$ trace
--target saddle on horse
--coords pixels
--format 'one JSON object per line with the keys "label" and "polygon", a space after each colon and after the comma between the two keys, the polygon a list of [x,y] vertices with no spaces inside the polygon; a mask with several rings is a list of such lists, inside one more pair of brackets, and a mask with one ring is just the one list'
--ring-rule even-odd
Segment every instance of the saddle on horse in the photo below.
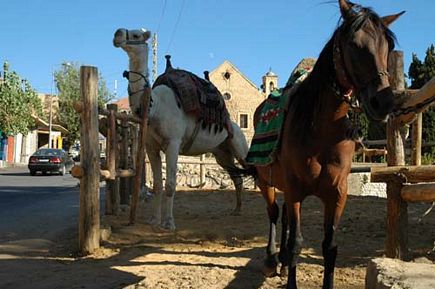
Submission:
{"label": "saddle on horse", "polygon": [[233,132],[230,117],[223,98],[218,89],[209,81],[201,78],[190,72],[184,70],[172,68],[169,58],[167,55],[167,66],[165,72],[157,78],[153,85],[153,88],[160,85],[165,85],[169,87],[175,92],[179,106],[188,114],[194,115],[198,122],[202,122],[202,127],[211,129],[211,125],[215,123],[215,131],[221,131],[225,128],[228,132],[229,137],[233,137]]}
{"label": "saddle on horse", "polygon": [[260,166],[269,164],[273,162],[277,151],[279,150],[281,137],[281,133],[287,109],[289,104],[289,100],[296,91],[299,85],[309,74],[315,65],[316,59],[312,58],[305,58],[300,62],[292,72],[287,82],[285,89],[279,90],[274,90],[268,97],[257,109],[255,115],[256,117],[255,132],[246,160],[247,164]]}

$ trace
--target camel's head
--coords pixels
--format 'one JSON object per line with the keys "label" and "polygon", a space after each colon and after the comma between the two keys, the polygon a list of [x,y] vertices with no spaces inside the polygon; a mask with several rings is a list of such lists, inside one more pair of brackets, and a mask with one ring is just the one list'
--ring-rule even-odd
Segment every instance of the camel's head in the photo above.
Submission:
{"label": "camel's head", "polygon": [[[148,61],[148,47],[147,40],[149,39],[151,32],[144,29],[136,30],[129,30],[122,28],[116,31],[114,35],[113,43],[115,47],[120,47],[128,54],[129,60],[129,71],[123,74],[128,78],[130,83],[129,86],[129,100],[131,111],[138,116],[142,115],[145,110],[143,97],[144,87],[149,88],[147,63]],[[145,84],[141,83],[145,81]]]}
{"label": "camel's head", "polygon": [[114,36],[113,43],[115,47],[120,47],[127,52],[130,57],[137,57],[146,53],[147,56],[148,51],[148,47],[147,40],[150,38],[151,32],[144,29],[136,30],[129,30],[121,28],[115,32]]}

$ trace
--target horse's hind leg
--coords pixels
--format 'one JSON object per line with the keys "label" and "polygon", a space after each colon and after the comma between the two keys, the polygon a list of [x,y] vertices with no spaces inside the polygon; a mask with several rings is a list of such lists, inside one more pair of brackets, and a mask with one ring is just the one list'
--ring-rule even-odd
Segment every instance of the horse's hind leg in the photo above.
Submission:
{"label": "horse's hind leg", "polygon": [[287,289],[297,289],[296,276],[296,269],[298,258],[302,248],[302,244],[303,240],[301,232],[300,223],[300,202],[290,202],[286,200],[288,208],[287,210],[288,214],[289,230],[289,237],[287,246],[288,258],[288,267],[289,265],[288,274],[288,278]]}
{"label": "horse's hind leg", "polygon": [[232,168],[236,168],[234,158],[230,150],[222,148],[219,148],[213,151],[213,155],[214,155],[218,164],[228,172],[234,184],[236,192],[236,206],[232,213],[234,215],[240,215],[241,211],[242,199],[242,193],[244,188],[243,185],[243,179],[240,174],[238,174],[231,170]]}
{"label": "horse's hind leg", "polygon": [[266,252],[267,256],[264,265],[263,272],[265,276],[270,277],[276,275],[277,272],[278,260],[276,244],[276,227],[277,221],[279,217],[279,208],[276,202],[275,190],[273,187],[265,185],[260,182],[259,185],[262,194],[266,202],[267,206],[267,211],[269,219],[269,230],[268,243],[266,248]]}

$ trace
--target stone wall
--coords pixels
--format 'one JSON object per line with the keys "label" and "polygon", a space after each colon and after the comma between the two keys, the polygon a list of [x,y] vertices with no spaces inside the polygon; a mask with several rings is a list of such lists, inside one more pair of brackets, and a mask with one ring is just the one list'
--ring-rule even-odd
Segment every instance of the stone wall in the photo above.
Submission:
{"label": "stone wall", "polygon": [[[216,164],[213,157],[207,157],[204,161],[208,163],[205,167],[205,180],[202,184],[200,173],[200,164],[186,164],[186,162],[199,162],[199,157],[185,157],[183,156],[179,158],[177,178],[177,188],[180,189],[194,188],[209,189],[234,189],[234,186],[227,172],[223,170],[220,166]],[[386,183],[370,183],[370,173],[353,173],[348,176],[349,195],[360,196],[372,196],[386,198]],[[254,190],[255,186],[253,178],[245,178],[244,183],[245,188]],[[147,185],[152,187],[151,177],[147,177]],[[165,179],[166,166],[163,162],[163,178]],[[148,171],[148,175],[152,174]]]}

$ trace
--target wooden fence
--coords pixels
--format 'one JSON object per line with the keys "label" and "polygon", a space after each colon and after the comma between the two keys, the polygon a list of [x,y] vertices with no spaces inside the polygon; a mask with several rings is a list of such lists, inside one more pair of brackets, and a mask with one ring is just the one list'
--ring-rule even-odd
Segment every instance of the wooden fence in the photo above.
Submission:
{"label": "wooden fence", "polygon": [[[427,107],[427,105],[410,113],[396,117],[390,117],[387,126],[387,161],[388,167],[373,167],[371,170],[371,182],[387,182],[387,235],[385,249],[387,257],[405,259],[409,259],[408,234],[408,215],[407,210],[408,202],[431,202],[435,201],[435,166],[421,166],[422,124],[422,118],[421,114]],[[406,96],[405,101],[401,107],[411,107],[431,99],[435,96],[435,77],[422,88],[415,92],[410,93],[404,90],[403,52],[394,51],[389,60],[389,70],[392,76],[389,82],[397,92]],[[413,122],[414,120],[414,127],[412,135],[412,166],[405,166],[405,157],[404,144],[401,132],[403,126]]]}
{"label": "wooden fence", "polygon": [[[132,116],[117,112],[117,105],[109,105],[107,110],[98,110],[98,68],[83,65],[80,69],[80,82],[81,100],[74,105],[75,109],[80,115],[80,140],[81,146],[80,165],[72,168],[71,174],[80,180],[79,242],[79,248],[82,254],[92,253],[95,249],[99,248],[100,236],[100,226],[99,189],[100,178],[107,181],[106,204],[106,213],[116,213],[119,206],[119,196],[130,191],[127,187],[129,182],[125,182],[120,193],[117,189],[120,179],[133,178],[133,186],[130,210],[130,223],[134,223],[138,198],[142,183],[142,174],[144,166],[147,115],[140,119]],[[106,116],[107,128],[106,163],[100,168],[100,155],[98,138],[99,134],[99,115]],[[143,99],[149,102],[150,89],[145,89]],[[117,125],[117,121],[121,121],[121,126]]]}

